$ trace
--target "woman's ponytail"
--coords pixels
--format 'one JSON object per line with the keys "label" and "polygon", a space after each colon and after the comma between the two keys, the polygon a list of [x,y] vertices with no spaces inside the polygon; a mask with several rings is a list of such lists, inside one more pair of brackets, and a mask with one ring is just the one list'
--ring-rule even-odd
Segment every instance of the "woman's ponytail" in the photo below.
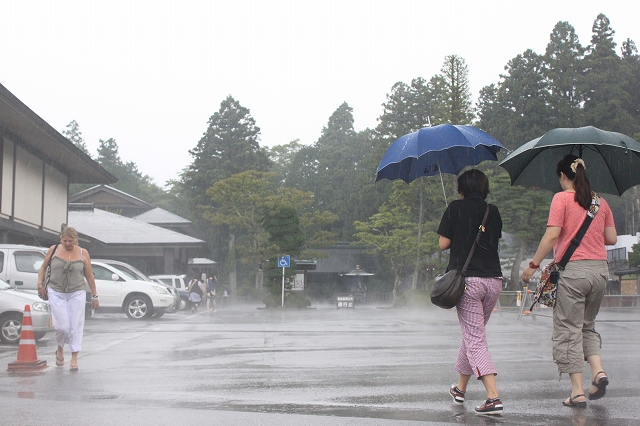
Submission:
{"label": "woman's ponytail", "polygon": [[564,157],[557,165],[556,171],[558,178],[562,172],[573,182],[575,193],[574,200],[582,207],[586,210],[589,208],[592,199],[590,183],[586,174],[586,166],[584,160],[574,155],[570,154]]}

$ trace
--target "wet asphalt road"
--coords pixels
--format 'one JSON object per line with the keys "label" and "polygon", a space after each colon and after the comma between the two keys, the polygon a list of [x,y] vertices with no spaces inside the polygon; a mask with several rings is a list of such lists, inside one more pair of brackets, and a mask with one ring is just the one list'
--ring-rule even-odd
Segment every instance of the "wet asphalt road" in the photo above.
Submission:
{"label": "wet asphalt road", "polygon": [[[68,369],[69,353],[64,369],[55,367],[53,334],[38,342],[38,356],[50,365],[41,373],[16,375],[5,371],[8,363],[16,360],[17,348],[0,344],[0,424],[5,425],[172,425],[217,424],[268,425],[391,425],[430,424],[579,425],[640,425],[640,310],[607,310],[600,313],[597,329],[603,336],[603,362],[611,383],[603,400],[590,402],[586,410],[563,408],[560,401],[571,392],[567,375],[559,383],[557,371],[551,359],[551,320],[548,316],[524,317],[518,322],[515,310],[495,312],[488,326],[489,345],[498,369],[498,387],[505,406],[505,415],[493,418],[474,415],[473,408],[487,397],[480,382],[472,380],[464,407],[453,406],[447,391],[458,375],[453,371],[460,335],[455,312],[435,308],[417,311],[368,306],[340,310],[328,305],[302,311],[269,311],[250,306],[229,306],[214,314],[181,312],[150,321],[134,322],[119,314],[100,314],[86,323],[83,347],[79,360],[80,371],[72,374]],[[585,365],[585,392],[589,374]]]}

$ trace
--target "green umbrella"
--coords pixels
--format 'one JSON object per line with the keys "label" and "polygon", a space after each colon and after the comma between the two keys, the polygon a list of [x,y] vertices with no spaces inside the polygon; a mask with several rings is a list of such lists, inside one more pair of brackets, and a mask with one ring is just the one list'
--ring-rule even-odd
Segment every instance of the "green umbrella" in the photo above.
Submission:
{"label": "green umbrella", "polygon": [[567,154],[574,154],[585,161],[588,178],[594,191],[617,195],[620,195],[633,186],[640,184],[640,143],[628,136],[614,132],[604,131],[591,126],[577,128],[555,128],[539,138],[529,141],[508,155],[500,164],[509,173],[512,185],[533,186],[557,192],[562,189],[555,171],[557,163]]}

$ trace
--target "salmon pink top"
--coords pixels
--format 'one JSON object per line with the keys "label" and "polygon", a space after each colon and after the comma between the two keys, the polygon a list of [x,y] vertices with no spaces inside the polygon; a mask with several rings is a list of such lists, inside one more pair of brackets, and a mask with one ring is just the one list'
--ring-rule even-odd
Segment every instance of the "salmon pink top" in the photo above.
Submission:
{"label": "salmon pink top", "polygon": [[[559,262],[569,246],[571,240],[577,233],[587,215],[587,211],[574,200],[575,193],[562,191],[554,195],[551,205],[547,226],[562,227],[560,234],[553,247],[555,261]],[[615,227],[611,209],[606,201],[600,196],[600,207],[581,242],[570,260],[607,260],[607,253],[604,240],[604,227]]]}

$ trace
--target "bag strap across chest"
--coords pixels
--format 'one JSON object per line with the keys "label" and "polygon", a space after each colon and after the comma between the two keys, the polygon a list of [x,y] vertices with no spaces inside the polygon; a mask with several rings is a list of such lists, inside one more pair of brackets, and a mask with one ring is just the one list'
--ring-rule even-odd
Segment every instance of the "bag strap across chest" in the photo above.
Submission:
{"label": "bag strap across chest", "polygon": [[487,207],[485,213],[482,223],[479,228],[478,233],[475,239],[469,254],[461,271],[461,275],[466,275],[466,271],[474,253],[476,246],[478,243],[483,232],[485,232],[485,226],[487,218],[489,213],[490,206],[487,202]]}
{"label": "bag strap across chest", "polygon": [[585,218],[581,226],[574,237],[571,241],[566,251],[558,264],[559,270],[564,270],[570,259],[582,240],[599,209],[600,203],[600,197],[594,192],[592,192],[592,201]]}

